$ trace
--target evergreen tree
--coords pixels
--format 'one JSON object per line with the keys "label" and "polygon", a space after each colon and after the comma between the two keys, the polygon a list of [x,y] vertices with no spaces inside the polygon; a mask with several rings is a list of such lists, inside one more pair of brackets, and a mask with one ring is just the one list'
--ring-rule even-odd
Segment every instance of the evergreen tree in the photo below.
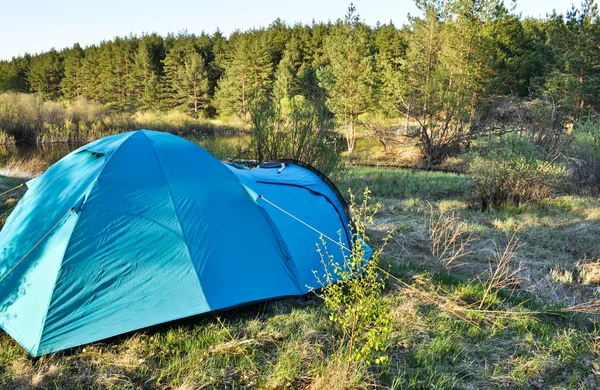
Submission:
{"label": "evergreen tree", "polygon": [[132,69],[130,76],[128,88],[133,95],[134,99],[133,107],[140,109],[154,109],[158,107],[158,75],[159,71],[158,67],[161,62],[161,58],[162,40],[160,39],[159,43],[153,45],[151,41],[152,37],[143,37],[139,44],[133,60]]}
{"label": "evergreen tree", "polygon": [[600,47],[597,40],[600,35],[600,22],[598,8],[593,0],[584,0],[580,10],[574,7],[565,16],[553,14],[548,23],[548,43],[551,47],[555,62],[555,68],[548,77],[545,87],[556,100],[562,105],[569,108],[575,116],[581,115],[583,110],[587,108],[600,109]]}
{"label": "evergreen tree", "polygon": [[264,40],[254,39],[254,35],[246,35],[238,39],[233,50],[233,56],[226,66],[225,72],[218,84],[218,89],[215,94],[215,104],[221,115],[229,116],[235,115],[245,120],[250,105],[260,105],[268,101],[272,87],[273,70],[270,55]]}
{"label": "evergreen tree", "polygon": [[391,23],[379,27],[376,32],[375,44],[377,53],[376,58],[377,69],[380,83],[377,89],[377,99],[379,107],[382,111],[390,116],[395,116],[399,113],[406,114],[402,105],[402,98],[403,88],[402,81],[403,76],[401,71],[403,61],[405,61],[407,45],[406,38],[407,32],[403,32],[399,30]]}
{"label": "evergreen tree", "polygon": [[373,47],[369,37],[369,32],[366,26],[360,22],[355,7],[351,4],[344,22],[339,24],[326,39],[325,50],[329,62],[327,66],[321,69],[319,73],[319,80],[327,92],[327,108],[336,115],[337,119],[343,126],[348,152],[352,152],[355,145],[357,124],[359,115],[371,109],[375,74],[374,65]]}
{"label": "evergreen tree", "polygon": [[275,102],[278,103],[285,98],[290,98],[303,92],[300,88],[299,71],[303,61],[303,54],[299,46],[299,43],[294,37],[287,45],[284,53],[275,73],[274,91],[273,91]]}
{"label": "evergreen tree", "polygon": [[422,17],[413,17],[410,21],[411,33],[409,37],[406,60],[402,68],[402,74],[398,81],[399,87],[402,92],[398,97],[405,111],[405,115],[418,123],[418,130],[416,136],[421,146],[421,152],[428,163],[441,158],[438,154],[437,142],[441,135],[446,129],[438,129],[437,124],[444,123],[444,113],[452,107],[444,107],[445,101],[445,93],[449,85],[447,71],[442,67],[441,55],[445,42],[445,33],[442,21],[443,17],[443,9],[439,1],[433,1],[418,2],[417,5],[422,13]]}
{"label": "evergreen tree", "polygon": [[32,91],[38,93],[43,99],[52,100],[57,100],[60,95],[60,83],[63,77],[64,73],[63,61],[59,54],[53,48],[51,50],[40,55],[34,57],[29,68],[27,75],[27,79]]}
{"label": "evergreen tree", "polygon": [[13,57],[10,61],[0,62],[0,91],[26,92],[30,91],[30,86],[27,79],[27,73],[28,73],[31,61],[31,56],[27,54],[22,57]]}
{"label": "evergreen tree", "polygon": [[64,61],[64,77],[60,83],[60,91],[63,98],[67,100],[73,100],[82,95],[83,91],[82,69],[85,53],[78,43],[76,44],[70,49],[63,51]]}
{"label": "evergreen tree", "polygon": [[490,52],[489,65],[492,69],[486,84],[490,94],[509,96],[516,95],[522,98],[528,97],[532,91],[532,85],[537,80],[544,77],[552,62],[551,55],[546,48],[544,32],[539,30],[541,26],[535,21],[528,19],[522,22],[517,15],[511,14],[497,19],[493,22],[493,26],[489,29],[491,38],[493,42]]}
{"label": "evergreen tree", "polygon": [[166,56],[162,62],[164,75],[161,81],[161,92],[162,108],[170,109],[186,103],[186,98],[182,96],[178,88],[178,81],[181,69],[185,68],[187,58],[198,53],[198,42],[195,36],[184,33],[180,33],[173,41],[168,48]]}
{"label": "evergreen tree", "polygon": [[196,53],[192,53],[186,58],[183,66],[179,67],[175,81],[176,88],[180,97],[186,106],[191,109],[195,118],[198,118],[199,111],[207,107],[208,101],[208,89],[209,89],[207,72],[204,64],[204,60],[200,54]]}
{"label": "evergreen tree", "polygon": [[81,95],[88,99],[95,100],[100,100],[100,58],[102,51],[98,46],[93,45],[85,49],[85,56],[82,61],[82,65],[79,73],[81,89]]}
{"label": "evergreen tree", "polygon": [[131,38],[129,39],[116,38],[114,42],[106,42],[102,44],[100,48],[99,69],[98,99],[112,109],[120,111],[125,111],[135,107],[135,98],[133,95],[129,81],[131,76],[134,53],[137,47],[138,41]]}

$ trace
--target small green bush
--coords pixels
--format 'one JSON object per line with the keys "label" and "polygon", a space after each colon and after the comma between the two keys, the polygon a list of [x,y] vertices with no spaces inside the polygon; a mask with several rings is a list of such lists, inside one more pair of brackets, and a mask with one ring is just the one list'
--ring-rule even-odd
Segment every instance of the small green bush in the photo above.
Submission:
{"label": "small green bush", "polygon": [[7,136],[13,138],[17,143],[30,144],[35,143],[36,138],[43,126],[44,122],[44,103],[40,98],[34,95],[21,94],[9,92],[0,94],[0,131]]}
{"label": "small green bush", "polygon": [[568,151],[568,162],[567,171],[570,188],[582,191],[590,191],[597,192],[600,188],[600,123],[595,121],[583,121],[575,124],[573,133],[574,137],[573,141]]}
{"label": "small green bush", "polygon": [[560,183],[564,176],[564,167],[560,166],[551,156],[540,147],[531,143],[524,137],[514,134],[504,136],[486,140],[479,149],[470,155],[467,172],[474,179],[477,196],[480,201],[484,210],[491,206],[495,207],[505,204],[519,205],[529,201],[538,201],[549,197]]}
{"label": "small green bush", "polygon": [[318,294],[323,300],[331,322],[338,336],[338,346],[343,355],[347,370],[352,366],[351,362],[365,362],[368,366],[374,364],[383,364],[388,358],[386,351],[388,338],[392,330],[390,308],[382,298],[387,275],[380,272],[379,264],[380,256],[391,234],[385,238],[382,246],[372,252],[369,261],[365,261],[366,248],[364,243],[368,243],[367,228],[374,224],[373,216],[380,210],[381,205],[370,206],[370,191],[365,187],[362,202],[357,204],[351,191],[350,194],[350,207],[353,231],[353,242],[350,248],[345,248],[342,240],[337,244],[346,250],[342,259],[336,259],[327,251],[327,245],[332,245],[321,236],[321,244],[318,249],[325,270],[324,275],[314,274],[322,288]]}
{"label": "small green bush", "polygon": [[341,161],[339,151],[336,146],[339,142],[333,142],[328,131],[331,127],[331,122],[324,114],[323,110],[302,96],[298,95],[291,99],[284,99],[280,105],[269,104],[253,107],[250,114],[252,119],[252,141],[250,147],[250,156],[260,162],[281,159],[294,159],[310,164],[326,174],[330,173],[340,166]]}

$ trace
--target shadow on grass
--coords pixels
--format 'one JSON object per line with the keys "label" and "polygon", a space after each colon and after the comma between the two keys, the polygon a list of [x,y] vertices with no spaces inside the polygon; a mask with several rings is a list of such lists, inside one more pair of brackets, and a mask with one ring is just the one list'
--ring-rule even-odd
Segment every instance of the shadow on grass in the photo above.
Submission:
{"label": "shadow on grass", "polygon": [[[332,341],[320,324],[321,303],[316,300],[290,297],[247,305],[237,308],[199,315],[127,333],[94,343],[38,358],[32,358],[9,336],[0,331],[0,387],[5,388],[59,388],[63,389],[94,388],[176,388],[180,386],[195,388],[200,384],[213,388],[245,388],[257,386],[273,373],[273,367],[290,353],[288,345],[293,345],[299,340],[305,338],[318,350],[332,348]],[[302,371],[309,368],[299,366],[295,370]],[[293,377],[289,381],[301,380]]]}

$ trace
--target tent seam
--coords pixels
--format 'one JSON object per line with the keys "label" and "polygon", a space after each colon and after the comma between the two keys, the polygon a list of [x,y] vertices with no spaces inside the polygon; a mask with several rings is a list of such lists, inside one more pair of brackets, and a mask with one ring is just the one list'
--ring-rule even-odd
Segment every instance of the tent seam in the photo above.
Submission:
{"label": "tent seam", "polygon": [[[46,310],[43,317],[42,324],[38,337],[36,355],[39,350],[44,331],[47,318],[50,306],[53,300],[55,290],[64,261],[64,257],[69,247],[72,235],[77,226],[80,216],[83,211],[83,203],[78,213],[77,211],[77,220],[73,226],[61,258],[60,264],[57,270],[53,285],[51,291],[50,296],[46,305]],[[90,186],[88,190],[84,192],[83,197],[86,199],[97,183],[100,176],[116,152],[135,132],[131,132],[119,145],[114,148],[114,150],[106,160],[100,169],[96,177]],[[106,157],[106,154],[102,155]]]}
{"label": "tent seam", "polygon": [[[179,215],[175,206],[171,189],[164,170],[159,158],[150,139],[143,130],[142,133],[146,139],[151,149],[160,168],[169,196],[171,207],[175,216],[182,238],[183,244],[185,248],[188,259],[196,275],[200,289],[205,298],[204,291],[202,287],[202,283],[200,281],[200,276],[196,268],[187,242],[187,238],[184,232]],[[207,300],[205,299],[208,308],[210,309],[209,305]]]}

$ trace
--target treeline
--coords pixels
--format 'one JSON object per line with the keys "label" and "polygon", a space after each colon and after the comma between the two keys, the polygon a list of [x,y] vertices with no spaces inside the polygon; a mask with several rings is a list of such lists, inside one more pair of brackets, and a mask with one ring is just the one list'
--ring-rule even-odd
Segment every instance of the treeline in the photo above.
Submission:
{"label": "treeline", "polygon": [[570,121],[597,112],[600,107],[600,25],[596,3],[589,0],[563,14],[555,13],[543,19],[521,18],[501,0],[415,0],[421,15],[410,18],[405,26],[396,26],[390,23],[369,26],[362,21],[352,4],[345,17],[334,22],[289,25],[278,19],[268,27],[236,32],[227,37],[220,32],[196,35],[184,33],[162,37],[156,34],[122,37],[84,48],[77,44],[70,48],[23,56],[0,62],[0,91],[35,93],[45,100],[72,102],[82,98],[98,102],[117,112],[128,112],[182,108],[195,117],[246,118],[256,109],[271,105],[277,106],[298,95],[333,118],[346,136],[348,151],[353,151],[357,128],[368,114],[388,118],[406,118],[406,128],[417,141],[427,161],[435,163],[451,154],[475,132],[490,128],[489,108],[490,102],[498,98],[534,101],[556,113],[558,121]]}

